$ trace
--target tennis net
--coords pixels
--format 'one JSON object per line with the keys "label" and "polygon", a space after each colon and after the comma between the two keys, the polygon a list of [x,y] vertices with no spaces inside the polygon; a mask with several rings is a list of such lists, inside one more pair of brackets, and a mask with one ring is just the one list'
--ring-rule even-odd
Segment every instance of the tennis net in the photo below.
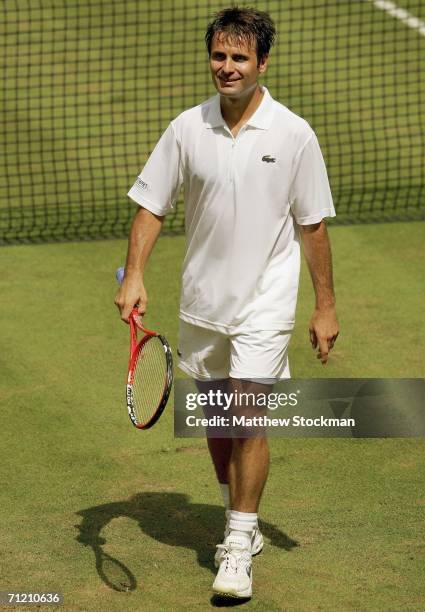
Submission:
{"label": "tennis net", "polygon": [[[0,29],[2,98],[1,112],[2,150],[0,164],[3,179],[0,186],[0,244],[119,237],[126,236],[135,208],[126,195],[160,135],[174,116],[214,94],[203,38],[207,22],[224,4],[210,1],[160,0],[3,0]],[[327,165],[339,222],[376,221],[425,217],[424,171],[425,6],[422,0],[392,2],[381,0],[268,0],[249,3],[270,13],[277,26],[278,36],[264,81],[273,97],[309,121],[318,136]],[[175,209],[166,219],[165,231],[178,233],[184,230],[184,213],[181,197]]]}

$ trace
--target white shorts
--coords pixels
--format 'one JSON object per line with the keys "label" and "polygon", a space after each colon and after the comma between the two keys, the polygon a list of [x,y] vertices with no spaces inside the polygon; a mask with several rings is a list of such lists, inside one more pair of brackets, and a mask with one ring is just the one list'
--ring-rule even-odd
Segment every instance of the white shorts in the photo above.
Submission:
{"label": "white shorts", "polygon": [[291,331],[252,331],[231,335],[227,335],[217,331],[196,326],[180,320],[178,355],[179,359],[178,367],[190,376],[198,380],[206,380],[232,378],[262,381],[271,383],[277,380],[290,378],[288,358],[288,348],[291,335]]}

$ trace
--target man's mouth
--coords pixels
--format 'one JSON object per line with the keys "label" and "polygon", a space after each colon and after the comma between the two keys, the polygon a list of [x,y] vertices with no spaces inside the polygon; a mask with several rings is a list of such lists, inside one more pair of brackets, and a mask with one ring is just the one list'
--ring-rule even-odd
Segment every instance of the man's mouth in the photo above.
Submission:
{"label": "man's mouth", "polygon": [[237,79],[226,79],[222,77],[218,77],[221,82],[221,83],[226,84],[231,84],[236,82],[240,80],[239,78]]}

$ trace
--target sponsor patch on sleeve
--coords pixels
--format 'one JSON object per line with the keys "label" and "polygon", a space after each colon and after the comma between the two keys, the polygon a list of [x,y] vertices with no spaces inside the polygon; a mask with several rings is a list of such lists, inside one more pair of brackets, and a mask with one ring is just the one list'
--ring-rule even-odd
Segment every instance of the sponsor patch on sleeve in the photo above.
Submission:
{"label": "sponsor patch on sleeve", "polygon": [[148,184],[145,182],[139,177],[138,177],[136,181],[136,184],[139,189],[143,190],[147,190],[148,188]]}

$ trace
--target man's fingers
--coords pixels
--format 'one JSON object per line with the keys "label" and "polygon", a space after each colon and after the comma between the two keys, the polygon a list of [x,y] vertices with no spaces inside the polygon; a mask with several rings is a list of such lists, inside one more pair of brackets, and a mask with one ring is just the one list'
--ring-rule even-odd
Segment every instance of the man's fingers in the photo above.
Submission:
{"label": "man's fingers", "polygon": [[[118,309],[119,309],[120,315],[121,320],[128,324],[129,322],[130,315],[133,309],[133,306],[128,305],[124,304],[120,301],[117,300],[114,302]],[[144,310],[143,313],[141,314],[144,314]]]}
{"label": "man's fingers", "polygon": [[120,312],[120,316],[121,320],[128,324],[129,323],[129,319],[132,309],[133,308],[119,300],[116,300],[115,303],[117,306]]}
{"label": "man's fingers", "polygon": [[335,335],[331,337],[328,341],[328,347],[330,351],[333,347],[339,334],[337,332]]}
{"label": "man's fingers", "polygon": [[138,307],[137,305],[138,310],[138,314],[142,317],[145,315],[147,307],[147,303],[145,302],[139,302]]}
{"label": "man's fingers", "polygon": [[[132,311],[133,311],[134,306],[127,305],[121,306],[118,304],[120,311],[121,318],[124,322],[129,323],[129,319]],[[145,315],[147,307],[147,303],[145,300],[144,302],[140,302],[135,306],[137,306],[138,314],[141,318]]]}
{"label": "man's fingers", "polygon": [[329,355],[329,351],[333,348],[336,340],[338,336],[338,332],[335,335],[327,339],[319,338],[318,341],[319,349],[317,355],[317,359],[320,359],[323,364],[327,363]]}
{"label": "man's fingers", "polygon": [[321,361],[323,365],[326,363],[328,359],[328,341],[325,339],[321,338],[320,340],[319,338],[319,348],[318,357]]}
{"label": "man's fingers", "polygon": [[327,364],[329,353],[333,348],[339,333],[339,328],[335,313],[334,308],[329,309],[316,309],[310,322],[309,328],[310,336],[310,340],[313,348],[317,350],[317,358],[321,360],[322,364]]}
{"label": "man's fingers", "polygon": [[133,308],[123,307],[124,308],[120,309],[121,316],[121,320],[128,324],[129,323],[129,319],[132,309]]}
{"label": "man's fingers", "polygon": [[114,302],[120,312],[120,317],[124,322],[129,323],[129,319],[133,308],[137,307],[138,313],[141,317],[146,314],[147,306],[147,297],[143,287],[141,291],[138,287],[135,292],[132,287],[128,288],[124,284],[120,289],[115,298]]}
{"label": "man's fingers", "polygon": [[324,353],[323,353],[319,350],[317,354],[317,359],[319,359],[324,366],[327,363],[328,359],[328,352]]}

